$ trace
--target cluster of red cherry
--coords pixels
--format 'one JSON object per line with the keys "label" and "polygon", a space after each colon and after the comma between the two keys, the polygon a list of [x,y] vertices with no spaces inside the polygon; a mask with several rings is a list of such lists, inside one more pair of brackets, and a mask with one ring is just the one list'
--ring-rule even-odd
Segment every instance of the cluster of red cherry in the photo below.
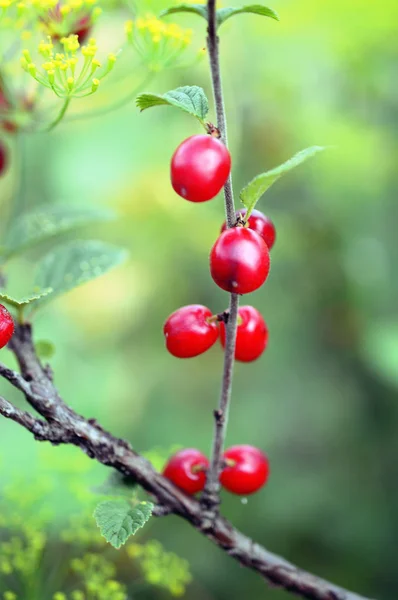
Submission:
{"label": "cluster of red cherry", "polygon": [[[220,481],[223,487],[230,492],[239,495],[249,495],[259,490],[267,481],[269,474],[269,464],[267,456],[257,448],[247,445],[237,445],[226,450],[223,456],[223,467],[220,477]],[[202,491],[206,482],[206,471],[209,465],[208,458],[197,449],[183,449],[172,456],[164,469],[163,475],[188,494],[193,495]]]}
{"label": "cluster of red cherry", "polygon": [[[257,290],[265,281],[270,269],[269,252],[275,241],[276,232],[272,221],[259,211],[253,210],[246,223],[246,208],[236,212],[236,226],[228,229],[224,222],[221,232],[210,253],[210,270],[213,279],[219,287],[229,292],[244,294]],[[220,140],[210,135],[195,135],[182,142],[174,154],[171,163],[171,179],[174,190],[182,197],[193,202],[201,202],[212,199],[225,184],[230,174],[231,160],[228,150]],[[179,358],[190,358],[206,352],[220,336],[222,345],[225,346],[225,321],[229,316],[225,313],[213,315],[207,307],[200,305],[187,305],[170,314],[164,325],[164,333],[168,352]],[[268,330],[265,322],[258,310],[251,306],[242,306],[239,310],[235,357],[238,361],[247,362],[255,360],[264,352],[268,341]]]}
{"label": "cluster of red cherry", "polygon": [[[270,268],[269,252],[275,241],[276,232],[272,221],[259,211],[253,210],[246,220],[246,208],[236,212],[236,223],[230,229],[225,222],[210,254],[210,270],[212,278],[219,287],[231,293],[245,294],[256,290],[266,281]],[[192,202],[202,202],[215,198],[230,177],[231,159],[229,151],[221,141],[212,135],[194,135],[182,142],[173,155],[171,163],[171,180],[173,188],[181,197]],[[227,312],[215,315],[206,307],[201,305],[189,305],[180,308],[170,315],[164,325],[166,348],[174,357],[189,358],[205,353],[220,337],[221,344],[225,347]],[[224,465],[220,477],[221,484],[230,492],[246,495],[259,490],[266,482],[269,472],[268,459],[260,450],[251,446],[243,445],[230,448],[224,455]],[[249,362],[258,359],[266,348],[268,341],[268,329],[260,312],[252,306],[241,306],[239,310],[235,354],[235,360]],[[166,465],[164,475],[187,493],[194,494],[201,491],[205,485],[208,460],[198,449],[185,449],[175,454]]]}

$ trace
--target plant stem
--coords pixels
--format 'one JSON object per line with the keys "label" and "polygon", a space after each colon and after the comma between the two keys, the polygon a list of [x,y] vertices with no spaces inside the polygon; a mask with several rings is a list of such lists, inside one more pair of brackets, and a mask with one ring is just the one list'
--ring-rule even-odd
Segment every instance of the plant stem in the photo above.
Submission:
{"label": "plant stem", "polygon": [[68,108],[71,101],[71,97],[67,97],[69,98],[66,98],[61,109],[59,113],[53,122],[44,129],[44,132],[48,132],[54,129],[60,122],[63,118]]}
{"label": "plant stem", "polygon": [[[220,487],[219,478],[222,467],[222,458],[227,428],[230,402],[231,398],[235,348],[236,342],[237,322],[239,302],[239,297],[236,293],[230,295],[228,323],[226,325],[226,338],[222,385],[218,410],[214,411],[215,425],[211,461],[207,476],[206,484],[201,501],[211,519],[215,518],[218,512]],[[209,56],[214,98],[217,116],[217,126],[220,132],[222,140],[227,147],[228,142],[226,118],[219,60],[219,39],[217,35],[216,10],[216,0],[208,0],[207,6],[208,10],[208,31],[207,44]],[[235,222],[235,210],[231,174],[224,187],[225,212],[228,227],[232,227]]]}
{"label": "plant stem", "polygon": [[115,102],[97,110],[88,111],[79,113],[68,117],[67,121],[74,121],[82,119],[89,119],[106,115],[111,112],[115,111],[122,108],[126,106],[136,97],[139,92],[143,89],[153,80],[154,75],[151,71],[148,76],[137,86],[131,91],[127,94],[121,99]]}

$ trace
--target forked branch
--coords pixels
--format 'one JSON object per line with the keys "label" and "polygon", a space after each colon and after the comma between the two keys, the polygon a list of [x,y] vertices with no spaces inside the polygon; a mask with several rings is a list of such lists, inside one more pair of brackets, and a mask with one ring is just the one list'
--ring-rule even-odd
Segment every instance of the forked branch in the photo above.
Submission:
{"label": "forked branch", "polygon": [[180,516],[241,564],[257,572],[271,583],[310,600],[369,600],[359,595],[345,590],[302,570],[280,557],[270,552],[240,532],[221,516],[215,517],[210,526],[206,513],[198,501],[186,495],[156,471],[148,461],[132,449],[129,443],[110,434],[101,427],[95,419],[86,419],[77,413],[63,401],[54,384],[49,370],[42,365],[34,349],[31,326],[27,324],[16,326],[10,349],[14,352],[20,366],[21,374],[0,366],[0,376],[4,377],[18,389],[22,390],[27,401],[43,418],[37,418],[17,408],[0,396],[0,414],[24,427],[39,440],[59,444],[71,444],[78,447],[89,456],[99,462],[135,479],[158,503],[156,514],[174,514]]}

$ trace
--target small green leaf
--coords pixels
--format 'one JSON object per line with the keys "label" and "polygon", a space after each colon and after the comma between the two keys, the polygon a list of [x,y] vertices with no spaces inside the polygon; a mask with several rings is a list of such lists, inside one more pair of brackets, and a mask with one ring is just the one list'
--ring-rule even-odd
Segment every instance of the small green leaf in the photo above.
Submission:
{"label": "small green leaf", "polygon": [[276,20],[280,20],[278,14],[273,10],[265,6],[259,5],[246,5],[248,6],[236,7],[228,7],[222,8],[217,10],[217,25],[218,27],[228,19],[233,16],[239,14],[247,13],[259,15],[269,17]]}
{"label": "small green leaf", "polygon": [[49,359],[53,357],[55,353],[55,345],[51,342],[47,340],[40,340],[36,342],[35,343],[35,347],[36,353],[39,357],[40,359],[44,360]]}
{"label": "small green leaf", "polygon": [[36,278],[36,285],[42,287],[51,287],[53,291],[53,297],[63,294],[76,287],[100,276],[123,261],[127,254],[125,250],[99,241],[86,241],[82,240],[65,244],[57,247],[43,258],[38,264]]}
{"label": "small green leaf", "polygon": [[92,223],[106,221],[111,219],[115,216],[111,211],[103,209],[85,209],[74,207],[59,205],[45,205],[34,209],[20,215],[13,221],[7,235],[3,250],[4,256],[7,259],[16,254],[20,253],[33,246],[47,240],[72,230]]}
{"label": "small green leaf", "polygon": [[162,11],[159,16],[161,17],[166,16],[171,14],[184,12],[196,14],[202,17],[207,21],[208,17],[207,6],[203,4],[182,4],[169,8]]}
{"label": "small green leaf", "polygon": [[203,122],[208,113],[209,107],[208,100],[202,88],[195,86],[184,86],[168,92],[162,95],[146,93],[138,96],[136,101],[138,108],[142,111],[154,106],[165,105],[169,105],[177,107],[195,117]]}
{"label": "small green leaf", "polygon": [[152,515],[153,504],[149,502],[141,502],[133,507],[124,501],[106,501],[101,503],[95,508],[94,517],[103,537],[114,547],[118,549],[125,543],[130,536],[135,534],[139,528],[143,527]]}
{"label": "small green leaf", "polygon": [[[216,11],[217,27],[218,27],[228,19],[235,15],[245,13],[255,14],[272,18],[279,21],[279,15],[273,10],[265,6],[255,4],[257,5],[250,5],[239,7],[227,7],[219,9]],[[207,6],[203,4],[181,4],[176,6],[168,8],[160,13],[160,17],[161,17],[176,13],[194,13],[208,21],[208,15]]]}
{"label": "small green leaf", "polygon": [[257,176],[241,191],[240,196],[241,201],[247,209],[247,217],[250,215],[260,197],[283,175],[304,162],[309,158],[321,151],[326,147],[314,146],[301,151],[284,163],[273,169]]}
{"label": "small green leaf", "polygon": [[43,289],[26,297],[18,299],[15,298],[3,293],[0,293],[0,301],[19,309],[32,304],[45,297],[52,293],[52,288],[48,287],[47,289]]}

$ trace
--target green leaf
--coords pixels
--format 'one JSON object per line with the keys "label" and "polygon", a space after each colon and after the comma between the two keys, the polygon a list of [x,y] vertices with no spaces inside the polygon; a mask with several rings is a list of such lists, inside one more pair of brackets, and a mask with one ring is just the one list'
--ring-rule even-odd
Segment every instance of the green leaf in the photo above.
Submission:
{"label": "green leaf", "polygon": [[236,7],[227,7],[217,10],[217,25],[218,27],[228,19],[233,16],[239,14],[246,13],[255,14],[271,18],[279,21],[279,17],[277,13],[273,10],[265,6],[259,5],[246,5],[248,6]]}
{"label": "green leaf", "polygon": [[94,517],[103,537],[114,547],[118,549],[125,543],[130,536],[135,534],[148,521],[152,514],[153,504],[149,502],[141,502],[133,507],[124,501],[106,501],[101,503],[95,508]]}
{"label": "green leaf", "polygon": [[326,147],[317,146],[313,146],[299,152],[286,162],[271,170],[261,174],[256,177],[241,191],[240,196],[241,201],[247,209],[247,217],[250,214],[260,197],[283,175],[301,164],[319,152],[324,150]]}
{"label": "green leaf", "polygon": [[115,216],[111,211],[103,209],[86,209],[61,205],[44,205],[19,215],[11,225],[5,243],[4,253],[5,259],[22,252],[31,247],[42,242],[72,230],[92,223],[106,221],[111,219]]}
{"label": "green leaf", "polygon": [[142,111],[154,106],[164,105],[168,105],[177,107],[203,122],[208,113],[209,107],[208,100],[202,88],[195,86],[184,86],[168,92],[162,95],[151,94],[147,93],[139,95],[136,101],[138,108]]}
{"label": "green leaf", "polygon": [[189,13],[193,13],[204,18],[207,22],[208,17],[207,6],[203,4],[182,4],[166,9],[161,12],[159,16],[161,17],[172,14],[184,12]]}
{"label": "green leaf", "polygon": [[48,287],[47,289],[43,289],[26,297],[18,299],[15,298],[3,293],[0,293],[0,301],[19,309],[28,305],[30,305],[47,296],[53,292],[52,288]]}
{"label": "green leaf", "polygon": [[65,244],[57,247],[41,260],[37,268],[36,285],[42,287],[51,287],[53,291],[53,297],[63,294],[76,287],[100,276],[123,261],[127,254],[125,250],[99,241],[82,241],[84,240]]}
{"label": "green leaf", "polygon": [[[279,21],[279,15],[273,10],[265,6],[255,4],[257,5],[250,5],[239,7],[227,7],[218,9],[216,13],[217,23],[217,28],[228,19],[235,15],[245,13],[255,14],[272,18]],[[207,6],[203,4],[181,4],[176,6],[168,8],[160,13],[160,17],[161,17],[176,13],[194,13],[208,21],[208,15]]]}

